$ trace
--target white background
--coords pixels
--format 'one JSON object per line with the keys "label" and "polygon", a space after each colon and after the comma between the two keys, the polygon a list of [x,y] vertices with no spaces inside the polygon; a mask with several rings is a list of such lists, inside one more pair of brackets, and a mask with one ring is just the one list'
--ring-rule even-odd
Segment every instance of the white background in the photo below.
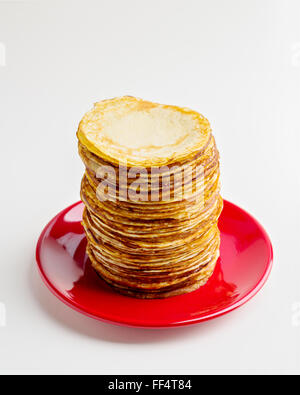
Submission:
{"label": "white background", "polygon": [[[300,286],[299,236],[300,60],[300,0],[103,0],[99,1],[0,1],[0,145],[1,174],[0,303],[6,307],[6,325],[0,326],[0,373],[53,373],[152,374],[249,373],[300,373]],[[41,229],[56,213],[79,198],[79,187],[84,168],[77,154],[76,129],[80,118],[96,101],[127,94],[159,102],[190,107],[201,112],[211,121],[221,155],[223,195],[256,216],[268,231],[274,246],[275,259],[273,272],[265,288],[248,304],[227,316],[197,326],[160,331],[123,328],[94,321],[73,311],[58,301],[42,284],[35,266],[35,245]]]}

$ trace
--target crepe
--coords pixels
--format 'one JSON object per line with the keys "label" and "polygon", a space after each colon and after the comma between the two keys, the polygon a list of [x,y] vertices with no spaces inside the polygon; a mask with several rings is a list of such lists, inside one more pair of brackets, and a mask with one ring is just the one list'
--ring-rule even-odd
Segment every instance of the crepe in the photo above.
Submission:
{"label": "crepe", "polygon": [[93,109],[84,116],[77,131],[79,153],[86,168],[81,185],[81,198],[85,205],[83,224],[87,238],[87,251],[92,265],[101,278],[121,293],[140,298],[163,298],[194,291],[206,283],[212,274],[219,256],[220,240],[218,222],[223,206],[220,189],[219,155],[209,122],[201,115],[189,109],[158,104],[126,96],[96,103]]}
{"label": "crepe", "polygon": [[96,103],[93,109],[85,114],[79,125],[77,135],[79,140],[89,151],[111,163],[124,163],[129,166],[161,166],[178,161],[182,162],[200,151],[205,145],[209,139],[211,131],[209,122],[197,112],[184,108],[153,103],[132,97],[126,96]]}

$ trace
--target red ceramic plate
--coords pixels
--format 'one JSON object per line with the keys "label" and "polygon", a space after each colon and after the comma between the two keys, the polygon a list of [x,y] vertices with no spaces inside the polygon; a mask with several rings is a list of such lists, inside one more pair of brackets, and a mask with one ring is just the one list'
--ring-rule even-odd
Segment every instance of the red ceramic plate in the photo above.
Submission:
{"label": "red ceramic plate", "polygon": [[142,300],[120,295],[102,281],[91,268],[85,252],[86,240],[81,222],[83,207],[81,202],[76,203],[59,213],[44,229],[38,241],[36,255],[39,270],[44,281],[50,290],[62,301],[76,310],[93,318],[114,323],[131,326],[159,328],[193,324],[220,316],[237,308],[252,298],[262,287],[266,281],[271,270],[273,256],[271,243],[266,233],[260,224],[251,216],[243,210],[230,202],[224,201],[224,208],[219,224],[221,232],[221,255],[213,275],[206,285],[198,290],[188,294],[159,300]]}

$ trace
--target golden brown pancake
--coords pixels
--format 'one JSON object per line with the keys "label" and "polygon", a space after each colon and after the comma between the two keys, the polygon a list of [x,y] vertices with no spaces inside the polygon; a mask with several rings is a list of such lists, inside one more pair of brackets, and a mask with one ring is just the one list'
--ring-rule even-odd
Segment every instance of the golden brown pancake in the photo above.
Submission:
{"label": "golden brown pancake", "polygon": [[[84,116],[78,128],[78,150],[86,169],[81,185],[81,198],[85,205],[83,224],[87,238],[87,251],[92,265],[101,278],[120,293],[140,298],[164,298],[194,291],[206,283],[212,274],[219,256],[220,240],[218,222],[223,206],[220,189],[219,155],[209,122],[201,115],[189,109],[153,103],[127,96],[96,103],[93,109]],[[126,173],[126,183],[122,178]]]}

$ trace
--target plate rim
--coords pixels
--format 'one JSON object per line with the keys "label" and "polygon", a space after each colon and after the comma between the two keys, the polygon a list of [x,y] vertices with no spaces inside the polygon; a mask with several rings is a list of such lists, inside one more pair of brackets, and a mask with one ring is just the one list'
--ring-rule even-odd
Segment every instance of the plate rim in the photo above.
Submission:
{"label": "plate rim", "polygon": [[[55,215],[46,225],[43,229],[38,239],[35,254],[38,271],[44,283],[50,291],[55,296],[66,305],[76,311],[84,315],[102,322],[122,326],[149,329],[159,329],[179,327],[190,325],[194,325],[199,323],[204,322],[220,317],[233,311],[247,303],[251,299],[256,296],[266,283],[269,277],[273,267],[273,260],[274,258],[273,247],[269,236],[265,229],[255,217],[239,206],[223,198],[225,204],[230,206],[236,210],[241,211],[253,221],[259,229],[263,236],[267,246],[268,252],[268,262],[265,269],[255,287],[240,299],[234,302],[225,308],[221,308],[220,310],[213,313],[207,313],[203,316],[181,321],[170,322],[170,323],[163,325],[153,322],[151,324],[143,325],[137,321],[122,319],[112,318],[112,316],[109,317],[104,314],[100,317],[85,309],[75,301],[72,301],[60,292],[48,278],[43,268],[40,255],[40,251],[45,234],[53,223],[66,212],[83,203],[81,200],[78,201],[68,206]],[[127,296],[121,295],[119,297],[125,297]]]}

